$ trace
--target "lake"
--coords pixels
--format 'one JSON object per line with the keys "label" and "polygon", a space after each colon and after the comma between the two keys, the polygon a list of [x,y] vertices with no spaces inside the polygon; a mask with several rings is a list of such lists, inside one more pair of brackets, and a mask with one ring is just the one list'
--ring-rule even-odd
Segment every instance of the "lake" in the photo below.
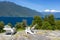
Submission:
{"label": "lake", "polygon": [[27,25],[31,25],[32,23],[33,17],[0,17],[0,21],[2,21],[6,24],[10,23],[14,26],[16,23],[17,22],[22,22],[23,20],[27,20]]}
{"label": "lake", "polygon": [[[33,17],[0,17],[0,21],[2,21],[6,24],[10,23],[14,26],[16,23],[17,22],[22,22],[23,20],[27,20],[27,25],[31,25],[33,20]],[[56,20],[60,20],[60,18],[56,18]]]}

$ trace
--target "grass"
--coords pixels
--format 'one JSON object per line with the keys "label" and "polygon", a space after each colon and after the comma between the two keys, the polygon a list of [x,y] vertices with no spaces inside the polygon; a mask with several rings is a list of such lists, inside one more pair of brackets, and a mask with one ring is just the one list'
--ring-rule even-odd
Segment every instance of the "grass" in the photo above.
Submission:
{"label": "grass", "polygon": [[17,31],[23,31],[25,29],[17,29]]}

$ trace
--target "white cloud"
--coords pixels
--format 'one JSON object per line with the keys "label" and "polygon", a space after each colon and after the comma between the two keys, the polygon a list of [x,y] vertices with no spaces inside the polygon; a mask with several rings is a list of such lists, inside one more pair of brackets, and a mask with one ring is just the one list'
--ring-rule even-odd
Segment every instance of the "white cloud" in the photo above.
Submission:
{"label": "white cloud", "polygon": [[50,10],[50,12],[58,12],[55,10]]}
{"label": "white cloud", "polygon": [[47,9],[45,10],[43,11],[45,12],[49,12],[51,10]]}
{"label": "white cloud", "polygon": [[56,10],[51,10],[47,9],[43,11],[46,12],[60,12],[60,11]]}

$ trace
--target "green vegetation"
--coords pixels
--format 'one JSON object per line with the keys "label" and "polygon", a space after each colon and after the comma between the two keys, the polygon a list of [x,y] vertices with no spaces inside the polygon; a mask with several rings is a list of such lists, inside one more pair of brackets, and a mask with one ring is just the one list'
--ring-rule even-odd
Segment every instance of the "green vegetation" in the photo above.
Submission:
{"label": "green vegetation", "polygon": [[22,29],[21,25],[20,21],[19,23],[18,21],[15,25],[16,30],[20,29],[21,27]]}
{"label": "green vegetation", "polygon": [[0,33],[4,32],[3,27],[4,29],[4,22],[2,21],[0,21]]}
{"label": "green vegetation", "polygon": [[39,16],[35,16],[33,21],[32,24],[32,25],[37,24],[38,24],[35,28],[35,29],[48,30],[60,30],[60,20],[56,20],[54,19],[54,15],[50,14],[51,15],[45,15],[44,19],[42,20],[43,19]]}
{"label": "green vegetation", "polygon": [[[30,24],[31,27],[36,24],[38,25],[34,28],[36,29],[45,30],[60,30],[60,20],[55,20],[53,15],[52,14],[50,15],[45,15],[44,19],[43,19],[39,16],[34,16],[34,18],[31,25]],[[27,21],[26,23],[27,20],[23,20],[22,22],[17,22],[15,25],[15,27],[17,31],[22,30],[24,30],[27,25]],[[0,33],[4,31],[3,29],[4,27],[4,22],[2,21],[0,21]],[[10,24],[9,22],[8,25],[12,26],[11,22]]]}
{"label": "green vegetation", "polygon": [[16,30],[20,30],[21,28],[21,30],[25,29],[26,25],[26,21],[24,19],[23,22],[19,23],[21,22],[17,22],[15,26]]}
{"label": "green vegetation", "polygon": [[34,28],[39,29],[40,29],[42,25],[42,20],[40,16],[34,16],[34,21],[33,19],[32,25],[39,24]]}
{"label": "green vegetation", "polygon": [[44,21],[41,29],[45,30],[45,29],[49,30],[53,29],[52,28],[51,24],[47,21],[45,23]]}
{"label": "green vegetation", "polygon": [[60,30],[60,20],[57,20],[55,23],[55,25],[56,29]]}
{"label": "green vegetation", "polygon": [[12,24],[11,23],[6,24],[10,26],[11,26],[12,29]]}

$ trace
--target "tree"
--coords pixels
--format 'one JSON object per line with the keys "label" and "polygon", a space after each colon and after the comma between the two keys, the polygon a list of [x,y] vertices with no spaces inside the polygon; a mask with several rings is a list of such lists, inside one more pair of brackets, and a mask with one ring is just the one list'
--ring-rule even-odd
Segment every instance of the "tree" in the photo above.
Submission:
{"label": "tree", "polygon": [[2,21],[0,21],[0,33],[4,31],[3,29],[4,27],[4,22]]}
{"label": "tree", "polygon": [[42,20],[40,16],[34,16],[34,21],[33,19],[32,25],[33,25],[37,24],[36,29],[40,29],[42,25]]}
{"label": "tree", "polygon": [[23,20],[23,22],[18,22],[15,24],[15,28],[18,30],[21,29],[25,29],[26,25],[27,27],[26,20]]}
{"label": "tree", "polygon": [[16,30],[23,28],[21,27],[21,23],[19,22],[18,21],[15,25]]}
{"label": "tree", "polygon": [[54,15],[50,14],[48,17],[48,21],[51,25],[55,25]]}
{"label": "tree", "polygon": [[44,21],[48,21],[48,15],[45,15],[44,20]]}
{"label": "tree", "polygon": [[48,30],[52,30],[52,28],[51,24],[47,21],[45,21],[45,23],[44,21],[41,29]]}
{"label": "tree", "polygon": [[51,25],[53,30],[55,29],[55,24],[54,15],[50,14],[48,17],[48,21]]}
{"label": "tree", "polygon": [[6,24],[12,27],[10,28],[12,28],[13,25],[10,23]]}
{"label": "tree", "polygon": [[58,30],[60,30],[60,20],[56,20],[55,24],[55,28]]}
{"label": "tree", "polygon": [[26,29],[24,28],[27,27],[27,25],[26,20],[23,20],[22,24],[21,22],[22,29]]}

